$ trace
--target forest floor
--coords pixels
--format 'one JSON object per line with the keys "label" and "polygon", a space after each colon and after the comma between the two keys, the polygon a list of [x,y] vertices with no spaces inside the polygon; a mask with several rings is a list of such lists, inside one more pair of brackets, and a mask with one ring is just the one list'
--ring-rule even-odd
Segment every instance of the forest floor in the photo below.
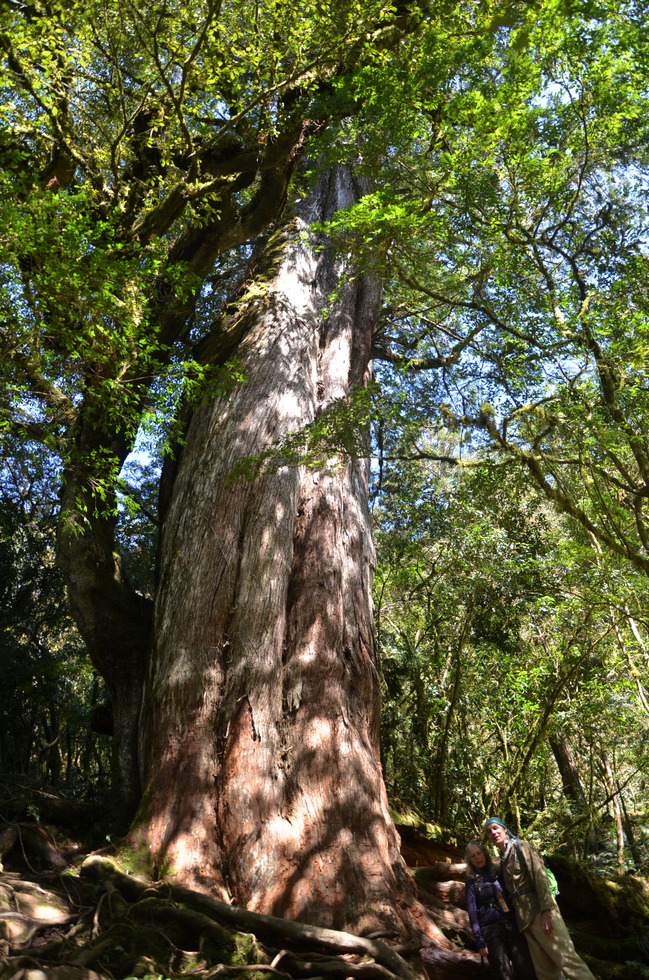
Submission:
{"label": "forest floor", "polygon": [[[51,827],[26,823],[9,826],[0,835],[0,854],[5,862],[0,877],[0,980],[164,980],[168,978],[210,980],[222,975],[252,974],[251,980],[346,980],[414,980],[426,975],[433,980],[485,980],[491,972],[471,949],[469,924],[464,904],[464,853],[454,846],[429,840],[413,827],[400,826],[403,855],[417,884],[420,900],[448,940],[446,950],[425,940],[396,947],[382,941],[250,913],[175,886],[141,880],[103,853],[86,856],[83,848]],[[565,860],[551,861],[560,886],[559,903],[577,948],[599,980],[638,980],[649,975],[649,884],[630,874],[608,882]]]}

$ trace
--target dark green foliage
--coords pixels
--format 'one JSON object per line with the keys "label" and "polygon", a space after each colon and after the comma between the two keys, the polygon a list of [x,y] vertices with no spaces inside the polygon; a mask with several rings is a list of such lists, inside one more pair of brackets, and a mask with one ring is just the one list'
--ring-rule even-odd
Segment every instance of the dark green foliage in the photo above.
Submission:
{"label": "dark green foliage", "polygon": [[[0,560],[1,669],[7,692],[0,707],[0,763],[27,775],[77,787],[105,775],[105,748],[88,730],[88,715],[103,698],[69,619],[54,555],[56,521],[70,580],[81,536],[123,552],[94,588],[104,596],[117,581],[121,595],[154,597],[159,449],[182,437],[182,416],[199,398],[241,382],[236,351],[245,338],[235,302],[258,282],[258,250],[272,232],[307,146],[320,164],[351,158],[375,187],[355,208],[331,218],[330,238],[385,281],[386,308],[375,335],[378,382],[260,459],[240,461],[245,474],[262,465],[316,465],[331,454],[364,455],[369,415],[376,416],[377,617],[385,691],[384,760],[392,796],[462,834],[473,834],[491,808],[542,837],[551,824],[572,847],[587,849],[616,797],[647,811],[647,615],[649,436],[647,249],[647,39],[641,5],[625,1],[446,4],[404,12],[385,4],[203,3],[75,2],[4,5],[0,85],[0,282],[3,469]],[[566,795],[549,745],[558,734],[572,747],[587,806],[583,813]],[[130,637],[133,605],[124,600],[110,636]],[[121,471],[138,435],[153,456]],[[149,636],[143,628],[120,662],[143,656]],[[107,638],[95,635],[94,660]]]}
{"label": "dark green foliage", "polygon": [[91,731],[91,711],[103,694],[70,616],[61,575],[55,564],[55,530],[58,501],[56,495],[57,472],[51,458],[32,444],[17,445],[12,459],[4,460],[0,477],[0,521],[2,529],[0,544],[0,673],[2,677],[3,696],[0,705],[0,775],[29,780],[78,795],[97,792],[107,775],[108,744]]}
{"label": "dark green foliage", "polygon": [[[379,562],[375,588],[385,692],[383,750],[389,790],[397,802],[417,809],[427,819],[463,836],[476,836],[487,813],[498,812],[542,843],[557,848],[559,841],[594,853],[591,826],[601,827],[603,841],[611,795],[605,771],[610,756],[627,800],[637,807],[645,792],[642,774],[646,770],[644,689],[638,675],[645,658],[634,637],[635,616],[641,616],[647,588],[643,577],[594,552],[576,524],[555,515],[512,469],[465,457],[465,467],[444,470],[441,463],[393,463],[375,508]],[[558,732],[568,739],[581,777],[586,810],[581,811],[567,795],[549,744]],[[437,456],[448,455],[451,440],[428,443]],[[412,512],[412,534],[405,517]]]}

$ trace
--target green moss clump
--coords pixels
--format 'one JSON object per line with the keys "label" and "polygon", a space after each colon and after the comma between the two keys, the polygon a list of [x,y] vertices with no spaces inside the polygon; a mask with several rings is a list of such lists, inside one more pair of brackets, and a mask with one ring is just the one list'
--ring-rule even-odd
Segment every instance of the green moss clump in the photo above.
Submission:
{"label": "green moss clump", "polygon": [[109,859],[120,872],[150,881],[158,881],[172,877],[175,873],[171,862],[161,862],[152,854],[148,845],[143,838],[138,839],[137,835],[127,837],[113,842]]}

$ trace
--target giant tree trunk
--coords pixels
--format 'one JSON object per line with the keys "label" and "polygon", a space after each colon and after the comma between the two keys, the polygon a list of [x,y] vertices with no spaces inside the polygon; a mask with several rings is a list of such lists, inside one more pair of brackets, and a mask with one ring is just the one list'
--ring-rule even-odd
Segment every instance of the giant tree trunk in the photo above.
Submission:
{"label": "giant tree trunk", "polygon": [[296,221],[269,247],[263,275],[239,306],[235,319],[246,317],[250,325],[240,353],[247,380],[227,398],[216,398],[197,411],[190,425],[164,525],[150,673],[146,688],[141,755],[146,792],[135,828],[161,866],[188,885],[226,896],[249,909],[360,932],[389,928],[404,931],[399,907],[415,906],[389,810],[379,760],[379,694],[370,595],[374,556],[367,500],[368,462],[332,460],[322,471],[292,464],[250,480],[229,478],[234,465],[317,418],[328,405],[368,380],[372,330],[379,303],[378,286],[367,276],[346,283],[332,305],[330,292],[339,284],[340,270],[332,255],[317,252],[303,236],[310,223],[355,200],[360,188],[343,168],[332,171],[298,207]]}

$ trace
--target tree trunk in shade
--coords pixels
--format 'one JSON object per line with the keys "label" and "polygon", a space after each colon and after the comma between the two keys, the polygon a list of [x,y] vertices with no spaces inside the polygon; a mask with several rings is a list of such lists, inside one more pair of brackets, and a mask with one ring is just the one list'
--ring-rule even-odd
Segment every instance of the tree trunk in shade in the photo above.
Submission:
{"label": "tree trunk in shade", "polygon": [[561,776],[564,792],[571,805],[576,809],[586,811],[588,807],[586,796],[578,769],[569,746],[561,732],[549,737],[549,743],[551,748]]}
{"label": "tree trunk in shade", "polygon": [[308,227],[358,199],[363,189],[345,168],[330,171],[297,207],[294,220],[268,246],[261,271],[229,323],[247,326],[238,354],[247,380],[227,397],[213,399],[196,411],[189,427],[164,521],[150,669],[146,683],[140,757],[145,795],[134,827],[158,864],[184,884],[225,897],[252,910],[362,933],[388,929],[404,934],[414,924],[447,945],[415,901],[388,806],[379,757],[380,698],[372,622],[371,589],[374,555],[367,499],[368,467],[366,459],[332,460],[322,470],[291,464],[248,480],[230,475],[237,461],[258,454],[320,416],[326,408],[369,380],[372,333],[381,297],[374,278],[360,275],[341,284],[341,265],[329,251],[319,251]]}

